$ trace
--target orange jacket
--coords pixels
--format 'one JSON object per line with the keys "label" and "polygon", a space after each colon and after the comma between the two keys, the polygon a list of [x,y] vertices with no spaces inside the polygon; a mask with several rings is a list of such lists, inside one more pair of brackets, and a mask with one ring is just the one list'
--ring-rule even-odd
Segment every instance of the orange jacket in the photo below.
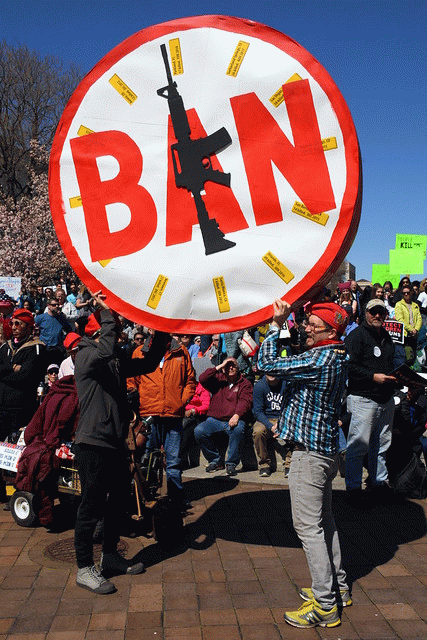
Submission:
{"label": "orange jacket", "polygon": [[[164,361],[153,372],[128,379],[127,385],[128,389],[136,388],[140,396],[140,414],[144,417],[152,415],[156,416],[173,417],[184,416],[185,407],[194,395],[197,383],[193,366],[187,349],[172,338],[171,347],[165,354]],[[142,346],[136,348],[131,358],[139,358],[144,357],[142,353]]]}

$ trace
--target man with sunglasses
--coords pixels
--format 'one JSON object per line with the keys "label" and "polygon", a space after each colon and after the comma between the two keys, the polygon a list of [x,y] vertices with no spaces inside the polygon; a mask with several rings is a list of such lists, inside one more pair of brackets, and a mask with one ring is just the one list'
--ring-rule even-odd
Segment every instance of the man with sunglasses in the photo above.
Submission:
{"label": "man with sunglasses", "polygon": [[46,312],[36,316],[35,321],[40,331],[40,339],[46,346],[49,355],[50,361],[60,364],[67,355],[63,346],[63,341],[65,337],[72,329],[65,316],[60,310],[60,304],[56,298],[49,298]]}
{"label": "man with sunglasses", "polygon": [[365,317],[361,325],[347,336],[345,343],[350,355],[347,407],[351,417],[347,441],[346,462],[346,485],[348,502],[357,509],[366,506],[365,495],[362,491],[363,458],[368,454],[368,466],[370,486],[374,495],[386,497],[389,491],[386,461],[386,452],[391,442],[391,431],[395,407],[393,397],[396,387],[396,378],[390,375],[394,368],[395,347],[389,333],[382,327],[388,312],[385,303],[378,299],[372,299],[366,304]]}
{"label": "man with sunglasses", "polygon": [[[37,409],[37,396],[36,392],[38,384],[44,377],[46,367],[45,354],[45,347],[38,338],[33,336],[34,318],[31,312],[25,309],[15,309],[10,322],[12,334],[11,339],[1,345],[0,350],[0,441],[16,433],[28,423]],[[0,478],[0,502],[7,502],[5,486]]]}
{"label": "man with sunglasses", "polygon": [[288,478],[294,528],[303,545],[312,581],[311,587],[301,588],[300,596],[305,602],[298,610],[286,612],[284,618],[288,624],[303,629],[316,626],[333,627],[340,625],[339,605],[349,607],[352,603],[345,572],[342,567],[339,539],[332,511],[332,481],[338,471],[338,420],[346,381],[348,356],[341,338],[348,323],[348,315],[340,306],[332,302],[321,302],[313,304],[307,309],[308,321],[306,328],[306,351],[299,355],[281,358],[280,329],[292,310],[285,301],[278,299],[273,304],[274,314],[268,333],[260,348],[258,368],[266,373],[287,380],[278,427],[280,437],[287,441],[293,450]]}

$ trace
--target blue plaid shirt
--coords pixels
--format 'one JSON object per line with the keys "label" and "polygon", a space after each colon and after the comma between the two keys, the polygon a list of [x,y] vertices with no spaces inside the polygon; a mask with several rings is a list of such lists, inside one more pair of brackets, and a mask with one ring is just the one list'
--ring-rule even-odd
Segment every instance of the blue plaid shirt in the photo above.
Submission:
{"label": "blue plaid shirt", "polygon": [[300,355],[283,358],[279,356],[278,345],[279,330],[275,327],[271,327],[259,351],[258,368],[265,373],[282,378],[287,381],[278,427],[281,438],[302,444],[309,450],[325,455],[337,454],[338,422],[342,398],[347,378],[348,356],[344,346],[335,344],[315,347]]}

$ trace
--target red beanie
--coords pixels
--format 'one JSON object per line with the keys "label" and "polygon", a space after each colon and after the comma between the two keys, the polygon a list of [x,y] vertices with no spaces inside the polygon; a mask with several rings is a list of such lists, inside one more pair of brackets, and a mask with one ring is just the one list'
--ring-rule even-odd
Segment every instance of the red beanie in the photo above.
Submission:
{"label": "red beanie", "polygon": [[96,312],[90,315],[87,323],[85,327],[85,334],[90,337],[91,337],[95,334],[100,330],[101,326],[98,320],[100,315],[99,311],[96,311]]}
{"label": "red beanie", "polygon": [[15,310],[12,316],[12,318],[17,319],[29,325],[30,326],[34,326],[35,323],[33,314],[28,310],[23,308],[22,308]]}
{"label": "red beanie", "polygon": [[63,346],[68,350],[72,350],[76,348],[81,339],[80,335],[74,332],[69,332],[65,338],[63,342]]}
{"label": "red beanie", "polygon": [[332,327],[340,334],[344,333],[344,332],[349,320],[349,316],[345,310],[337,304],[332,302],[320,302],[308,306],[306,310],[306,315],[315,315]]}
{"label": "red beanie", "polygon": [[[101,309],[97,309],[93,314],[91,314],[85,328],[85,334],[91,337],[101,329],[101,326],[99,321],[100,317]],[[118,315],[115,311],[111,310],[110,311],[114,319],[116,324],[116,328],[121,330],[122,325]]]}

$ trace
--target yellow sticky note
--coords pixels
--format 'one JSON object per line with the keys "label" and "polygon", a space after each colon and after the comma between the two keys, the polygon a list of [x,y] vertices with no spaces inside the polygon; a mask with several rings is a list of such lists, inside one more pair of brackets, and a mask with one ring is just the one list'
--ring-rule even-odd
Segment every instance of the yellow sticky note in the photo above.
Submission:
{"label": "yellow sticky note", "polygon": [[240,40],[235,50],[227,69],[226,75],[233,76],[231,77],[236,77],[238,73],[244,58],[249,47],[249,43]]}
{"label": "yellow sticky note", "polygon": [[322,139],[322,144],[324,152],[325,151],[335,149],[337,149],[337,142],[336,137],[330,137],[328,138]]}
{"label": "yellow sticky note", "polygon": [[78,130],[77,135],[80,136],[88,135],[89,134],[94,133],[94,131],[89,128],[84,126],[85,125],[81,125]]}
{"label": "yellow sticky note", "polygon": [[262,258],[263,262],[287,284],[294,278],[294,274],[269,250]]}
{"label": "yellow sticky note", "polygon": [[158,277],[146,305],[153,309],[156,309],[164,292],[166,286],[168,282],[168,278],[161,274]]}
{"label": "yellow sticky note", "polygon": [[223,276],[213,277],[213,283],[219,309],[220,313],[228,312],[230,309],[229,300],[224,278]]}
{"label": "yellow sticky note", "polygon": [[125,84],[117,74],[114,74],[109,82],[124,99],[131,105],[134,103],[138,96],[130,89],[128,85]]}
{"label": "yellow sticky note", "polygon": [[325,213],[315,214],[311,214],[309,210],[305,206],[303,203],[296,201],[292,208],[292,212],[293,212],[305,218],[323,226],[325,226],[329,218],[329,215]]}
{"label": "yellow sticky note", "polygon": [[179,38],[174,38],[169,41],[169,45],[171,61],[172,65],[172,71],[173,75],[180,75],[184,73],[183,65],[182,56]]}
{"label": "yellow sticky note", "polygon": [[81,207],[82,205],[82,199],[80,195],[78,195],[78,196],[70,198],[69,199],[70,207],[73,208]]}
{"label": "yellow sticky note", "polygon": [[[282,86],[270,97],[269,101],[273,104],[273,106],[277,108],[278,106],[284,102],[284,98]],[[296,73],[295,73],[284,83],[286,84],[297,81],[302,80],[302,78]]]}

